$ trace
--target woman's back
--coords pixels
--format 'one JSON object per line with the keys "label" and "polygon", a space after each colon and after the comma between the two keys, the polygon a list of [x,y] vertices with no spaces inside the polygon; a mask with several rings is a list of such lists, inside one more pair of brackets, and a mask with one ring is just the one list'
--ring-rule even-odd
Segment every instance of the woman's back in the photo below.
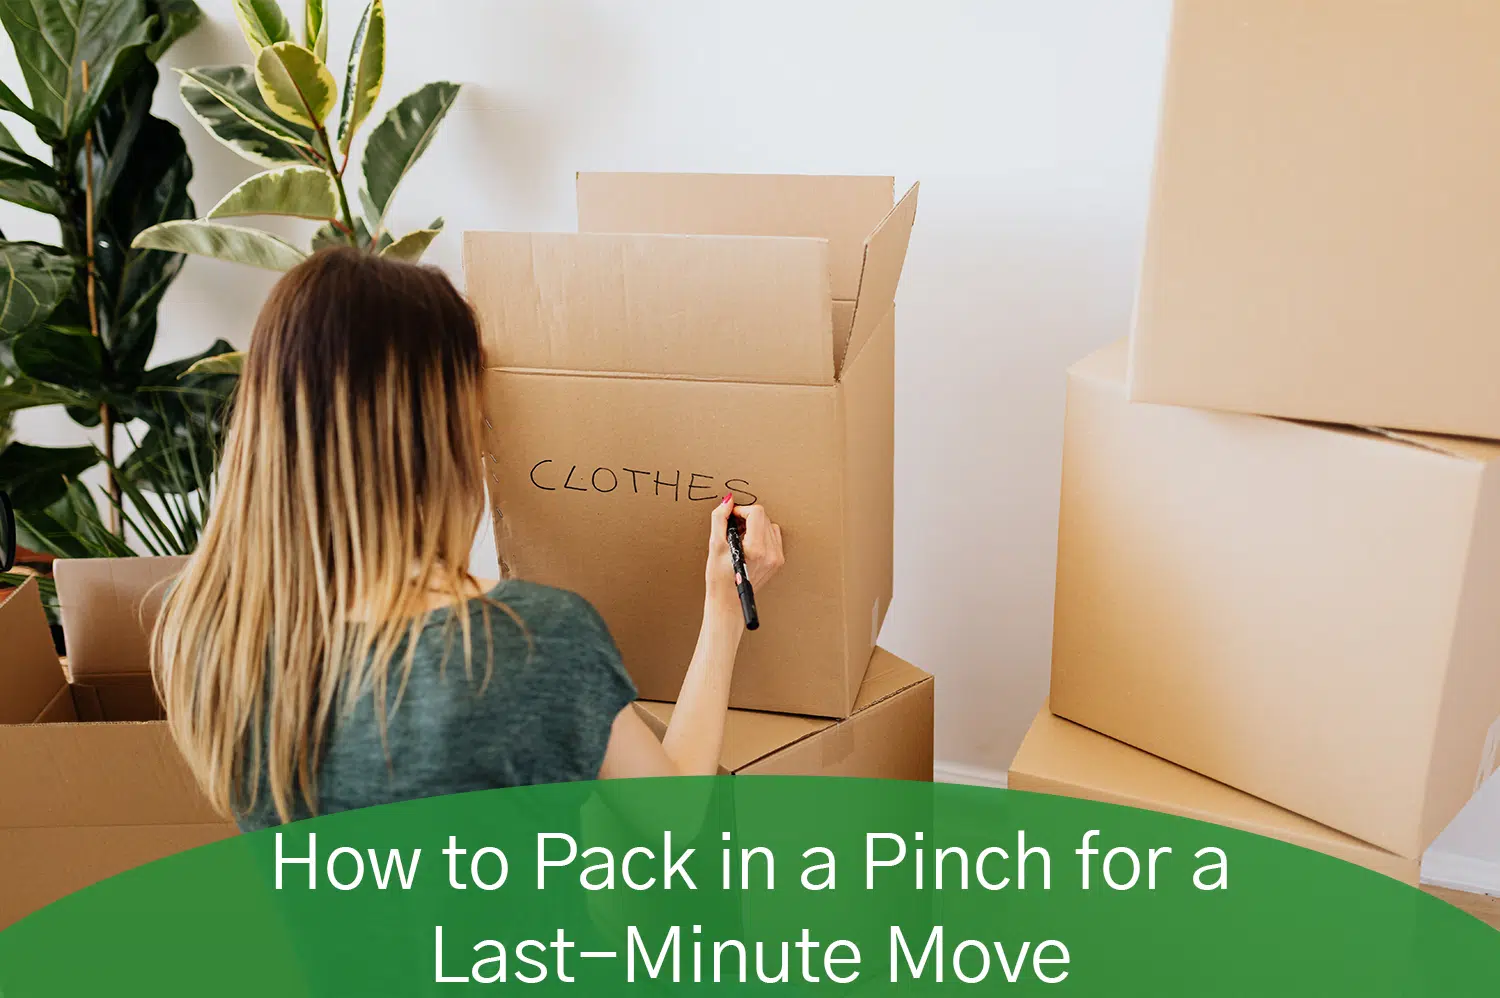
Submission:
{"label": "woman's back", "polygon": [[[485,518],[483,349],[473,312],[445,274],[344,246],[317,252],[278,280],[257,320],[235,395],[210,513],[198,546],[164,600],[153,638],[153,666],[173,738],[208,799],[248,829],[335,811],[470,790],[600,777],[715,773],[717,769],[735,654],[745,629],[737,587],[761,586],[781,564],[781,533],[759,506],[737,508],[728,494],[709,515],[703,618],[671,727],[660,741],[629,706],[635,692],[606,627],[591,606],[573,594],[514,580],[487,593],[468,570],[474,538]],[[730,557],[731,518],[743,543],[743,560]]]}
{"label": "woman's back", "polygon": [[[615,717],[634,699],[635,691],[602,620],[586,601],[572,593],[522,581],[507,581],[464,605],[435,610],[418,636],[405,689],[399,689],[407,648],[403,645],[391,661],[384,736],[372,693],[366,689],[351,711],[338,711],[326,731],[316,777],[317,813],[323,814],[416,798],[484,789],[596,778]],[[263,791],[239,826],[251,830],[280,823],[268,794]],[[465,675],[463,635],[456,613],[469,614],[473,675]],[[305,803],[298,799],[294,818],[309,817]]]}

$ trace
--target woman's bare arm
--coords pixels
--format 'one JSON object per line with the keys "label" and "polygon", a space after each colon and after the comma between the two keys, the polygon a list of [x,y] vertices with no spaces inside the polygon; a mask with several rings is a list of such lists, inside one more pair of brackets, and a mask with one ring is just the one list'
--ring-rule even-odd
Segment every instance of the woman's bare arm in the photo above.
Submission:
{"label": "woman's bare arm", "polygon": [[675,775],[712,775],[717,773],[735,661],[744,626],[726,539],[728,519],[732,514],[743,521],[745,561],[752,585],[759,588],[773,576],[784,562],[780,530],[759,506],[736,508],[728,498],[713,513],[705,578],[705,602],[699,637],[665,737],[659,742],[632,707],[627,707],[616,717],[600,774],[603,779]]}

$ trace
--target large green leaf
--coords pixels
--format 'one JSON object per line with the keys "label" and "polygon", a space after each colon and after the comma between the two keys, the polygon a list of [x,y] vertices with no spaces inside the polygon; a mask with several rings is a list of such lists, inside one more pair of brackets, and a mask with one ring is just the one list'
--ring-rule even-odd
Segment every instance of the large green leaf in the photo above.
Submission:
{"label": "large green leaf", "polygon": [[245,353],[236,351],[206,357],[196,361],[184,372],[184,376],[191,375],[238,375],[242,373],[245,359]]}
{"label": "large green leaf", "polygon": [[51,123],[27,104],[2,81],[0,81],[0,109],[14,113],[33,126],[43,138],[55,137]]}
{"label": "large green leaf", "polygon": [[250,177],[232,190],[210,210],[207,217],[218,218],[270,215],[290,216],[323,220],[335,218],[338,213],[338,196],[333,178],[321,168],[312,166],[290,166],[272,170]]}
{"label": "large green leaf", "polygon": [[336,84],[330,71],[312,51],[290,42],[279,42],[262,49],[257,57],[255,67],[256,80],[262,97],[271,110],[287,121],[315,128],[320,127],[332,110],[336,99]]}
{"label": "large green leaf", "polygon": [[61,196],[54,187],[40,182],[28,180],[0,180],[0,199],[11,203],[56,217],[66,213],[66,205]]}
{"label": "large green leaf", "polygon": [[[43,139],[80,137],[91,124],[99,103],[142,58],[157,27],[139,0],[0,0],[0,17],[14,47],[37,114],[49,124]],[[83,64],[88,63],[90,86],[83,87]]]}
{"label": "large green leaf", "polygon": [[198,255],[277,271],[286,271],[306,258],[306,254],[282,240],[262,231],[203,220],[189,220],[164,223],[142,232],[132,244],[137,247]]}
{"label": "large green leaf", "polygon": [[340,154],[347,155],[357,130],[373,108],[381,89],[384,74],[385,46],[385,18],[382,0],[371,0],[359,24],[353,41],[343,90],[338,139]]}
{"label": "large green leaf", "polygon": [[154,62],[158,61],[176,42],[196,28],[203,20],[203,12],[194,0],[146,0],[147,11],[157,17],[157,33],[146,50],[147,58]]}
{"label": "large green leaf", "polygon": [[[121,541],[104,528],[89,490],[82,482],[74,480],[57,499],[44,508],[17,509],[18,542],[24,547],[63,558],[112,557]],[[55,585],[51,596],[55,606]]]}
{"label": "large green leaf", "polygon": [[4,283],[0,287],[0,338],[16,333],[44,320],[51,314],[68,290],[77,266],[72,258],[52,247],[32,242],[0,242],[0,264],[4,269]]}
{"label": "large green leaf", "polygon": [[366,186],[375,216],[371,224],[378,229],[402,180],[429,146],[437,129],[457,98],[461,86],[450,82],[434,82],[426,85],[404,98],[386,114],[370,135],[363,156],[363,170]]}
{"label": "large green leaf", "polygon": [[99,462],[99,454],[93,446],[58,448],[39,447],[22,443],[11,443],[0,455],[0,489],[9,492],[17,512],[44,510],[66,494],[68,483]]}
{"label": "large green leaf", "polygon": [[59,179],[53,167],[29,156],[4,126],[0,123],[0,199],[55,216],[61,216],[67,209],[58,188]]}
{"label": "large green leaf", "polygon": [[60,385],[45,383],[22,377],[0,385],[0,416],[23,409],[54,405],[86,406],[94,401],[88,394]]}
{"label": "large green leaf", "polygon": [[257,55],[264,47],[288,40],[292,37],[289,25],[276,0],[234,0],[235,12],[253,56]]}
{"label": "large green leaf", "polygon": [[74,332],[39,326],[21,333],[12,344],[13,361],[20,372],[31,379],[91,391],[100,391],[104,380],[103,350],[98,338],[87,332]]}
{"label": "large green leaf", "polygon": [[[149,114],[158,72],[148,64],[131,79],[131,89],[111,98],[102,108],[95,127],[95,148],[104,158],[103,179],[98,185],[95,264],[101,333],[116,387],[126,392],[143,369],[155,344],[158,305],[183,265],[183,256],[135,249],[132,244],[137,234],[160,222],[192,218],[196,212],[188,191],[193,169],[182,136],[174,124]],[[83,223],[81,210],[74,225]]]}
{"label": "large green leaf", "polygon": [[282,120],[274,115],[261,97],[252,67],[229,65],[196,68],[182,73],[180,96],[190,112],[217,140],[253,162],[266,166],[311,162],[316,139],[311,130]]}
{"label": "large green leaf", "polygon": [[323,0],[305,0],[304,11],[304,44],[314,52],[320,60],[326,61],[329,29]]}
{"label": "large green leaf", "polygon": [[443,222],[441,218],[434,221],[429,227],[408,233],[393,241],[380,250],[380,256],[413,263],[418,262],[433,241],[443,228]]}

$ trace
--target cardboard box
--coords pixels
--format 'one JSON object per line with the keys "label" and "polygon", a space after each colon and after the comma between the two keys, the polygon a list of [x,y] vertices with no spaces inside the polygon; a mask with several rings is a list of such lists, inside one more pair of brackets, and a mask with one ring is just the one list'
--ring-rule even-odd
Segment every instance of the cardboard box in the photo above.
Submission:
{"label": "cardboard box", "polygon": [[[934,677],[878,647],[873,654],[851,716],[840,720],[731,709],[726,725],[720,773],[743,775],[816,775],[932,781],[933,773],[934,715]],[[664,734],[675,706],[671,703],[638,701],[635,707],[659,738]]]}
{"label": "cardboard box", "polygon": [[1068,796],[1163,812],[1243,830],[1335,856],[1414,885],[1420,881],[1420,859],[1398,856],[1052,714],[1044,704],[1010,767],[1008,785],[1011,789]]}
{"label": "cardboard box", "polygon": [[1419,856],[1494,768],[1494,742],[1500,721],[1500,445],[1462,439],[1367,431],[1126,401],[1124,343],[1097,352],[1069,371],[1060,515],[1051,702],[1055,713],[1410,859]]}
{"label": "cardboard box", "polygon": [[513,574],[576,591],[594,603],[608,624],[645,699],[675,700],[700,627],[708,513],[727,491],[743,503],[763,502],[782,525],[789,565],[758,598],[763,627],[745,639],[730,700],[734,707],[830,717],[849,716],[891,597],[893,487],[894,297],[916,208],[916,187],[894,206],[891,178],[617,174],[583,174],[578,179],[580,234],[469,232],[464,239],[467,286],[484,328],[487,363],[487,463],[501,565]]}
{"label": "cardboard box", "polygon": [[[34,580],[0,597],[0,632],[8,649],[0,666],[0,929],[64,895],[144,863],[235,834],[235,826],[218,815],[202,796],[167,732],[145,663],[138,655],[154,609],[148,605],[142,622],[140,604],[127,595],[96,610],[79,598],[78,582],[88,591],[105,568],[91,563],[58,561],[55,573],[75,677],[71,684],[60,667]],[[148,592],[156,581],[176,570],[169,559],[129,559],[106,566],[126,591]],[[98,641],[99,636],[117,643],[121,654],[111,659]]]}
{"label": "cardboard box", "polygon": [[1176,3],[1131,360],[1130,398],[1342,423],[1500,438],[1500,227],[1500,116],[1500,6],[1461,0],[1180,0]]}

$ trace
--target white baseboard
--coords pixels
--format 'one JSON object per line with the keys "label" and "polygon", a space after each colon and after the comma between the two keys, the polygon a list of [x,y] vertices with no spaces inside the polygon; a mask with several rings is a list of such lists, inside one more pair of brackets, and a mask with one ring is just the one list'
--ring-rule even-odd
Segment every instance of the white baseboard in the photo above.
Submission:
{"label": "white baseboard", "polygon": [[1472,893],[1500,896],[1500,863],[1456,853],[1433,850],[1429,850],[1423,859],[1421,876],[1424,884]]}
{"label": "white baseboard", "polygon": [[[1500,896],[1500,863],[1493,861],[1444,851],[1430,850],[1424,857],[1422,867],[1422,883],[1467,892]],[[937,782],[963,784],[999,788],[1006,788],[1007,772],[954,762],[938,760],[934,766],[934,777]]]}
{"label": "white baseboard", "polygon": [[1007,771],[996,770],[953,762],[939,760],[934,763],[934,778],[936,782],[962,784],[998,788],[1006,788],[1008,780]]}

